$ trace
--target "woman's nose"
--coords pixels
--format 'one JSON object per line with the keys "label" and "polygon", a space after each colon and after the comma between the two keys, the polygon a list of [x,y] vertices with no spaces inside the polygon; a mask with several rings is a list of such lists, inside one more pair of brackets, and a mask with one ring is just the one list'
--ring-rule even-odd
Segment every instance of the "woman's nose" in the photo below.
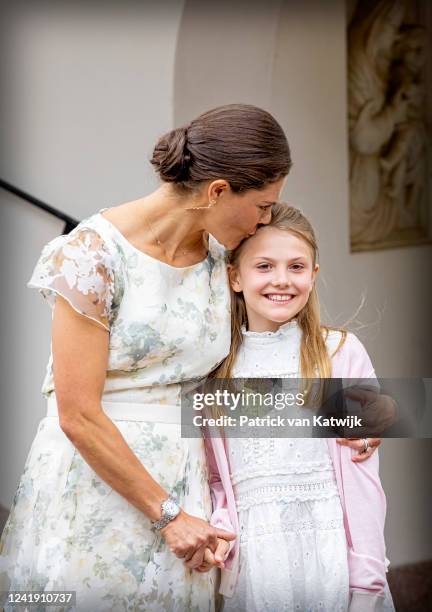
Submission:
{"label": "woman's nose", "polygon": [[266,225],[270,223],[272,215],[271,209],[270,209],[264,213],[260,220],[260,224],[264,224]]}

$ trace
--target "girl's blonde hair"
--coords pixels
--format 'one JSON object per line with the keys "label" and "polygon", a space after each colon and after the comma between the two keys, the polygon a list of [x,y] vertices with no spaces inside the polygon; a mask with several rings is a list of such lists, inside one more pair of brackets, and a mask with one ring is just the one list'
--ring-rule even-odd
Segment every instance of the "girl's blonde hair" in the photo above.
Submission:
{"label": "girl's blonde hair", "polygon": [[[331,356],[327,353],[326,340],[330,330],[341,331],[341,339],[335,353],[340,349],[344,342],[347,334],[345,330],[321,324],[319,302],[315,282],[305,307],[297,315],[297,321],[302,332],[300,355],[300,372],[302,378],[331,378]],[[304,241],[311,249],[313,268],[318,261],[318,248],[314,231],[310,223],[300,210],[285,203],[276,203],[272,209],[272,215],[270,223],[263,227],[270,227],[289,232]],[[233,291],[231,286],[231,328],[232,332],[230,352],[226,358],[211,375],[216,378],[231,378],[233,367],[243,340],[242,326],[248,327],[246,307],[243,294]],[[234,268],[238,266],[245,240],[235,249],[228,252],[227,263]]]}

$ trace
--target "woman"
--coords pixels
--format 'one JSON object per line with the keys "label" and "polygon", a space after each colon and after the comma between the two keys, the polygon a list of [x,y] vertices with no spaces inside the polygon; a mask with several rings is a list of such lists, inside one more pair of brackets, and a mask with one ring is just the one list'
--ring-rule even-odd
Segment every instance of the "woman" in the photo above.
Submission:
{"label": "woman", "polygon": [[215,550],[218,537],[231,541],[235,536],[207,524],[212,510],[202,441],[181,439],[179,421],[179,382],[208,373],[228,354],[230,344],[229,295],[222,244],[230,249],[270,220],[272,204],[277,201],[292,160],[283,130],[269,113],[249,105],[228,105],[204,113],[187,127],[173,130],[158,141],[151,161],[162,180],[162,186],[147,197],[101,212],[82,222],[71,234],[57,238],[46,246],[30,282],[53,303],[52,355],[43,389],[48,398],[48,417],[41,421],[1,543],[0,590],[76,590],[76,610],[212,610],[214,606],[214,576],[189,570],[201,565],[206,547]]}

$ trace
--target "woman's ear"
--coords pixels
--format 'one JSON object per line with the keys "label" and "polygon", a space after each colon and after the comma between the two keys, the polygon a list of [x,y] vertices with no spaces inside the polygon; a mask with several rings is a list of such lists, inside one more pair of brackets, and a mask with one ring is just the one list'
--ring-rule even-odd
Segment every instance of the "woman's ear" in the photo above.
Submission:
{"label": "woman's ear", "polygon": [[241,292],[242,290],[241,280],[240,279],[237,268],[235,268],[232,264],[228,264],[227,268],[229,281],[231,288],[236,292]]}
{"label": "woman's ear", "polygon": [[226,191],[230,190],[230,185],[226,180],[222,179],[217,179],[210,182],[207,189],[207,196],[209,201],[217,201],[220,196]]}

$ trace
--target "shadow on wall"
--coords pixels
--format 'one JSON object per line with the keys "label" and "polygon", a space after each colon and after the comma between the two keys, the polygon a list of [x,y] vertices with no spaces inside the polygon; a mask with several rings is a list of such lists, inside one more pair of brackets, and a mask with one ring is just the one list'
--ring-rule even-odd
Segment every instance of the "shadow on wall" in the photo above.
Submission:
{"label": "shadow on wall", "polygon": [[0,506],[0,533],[3,531],[9,512],[7,509],[2,506]]}
{"label": "shadow on wall", "polygon": [[388,581],[393,598],[395,606],[397,612],[429,612],[432,608],[432,561],[426,561],[402,566],[390,570],[388,574]]}

